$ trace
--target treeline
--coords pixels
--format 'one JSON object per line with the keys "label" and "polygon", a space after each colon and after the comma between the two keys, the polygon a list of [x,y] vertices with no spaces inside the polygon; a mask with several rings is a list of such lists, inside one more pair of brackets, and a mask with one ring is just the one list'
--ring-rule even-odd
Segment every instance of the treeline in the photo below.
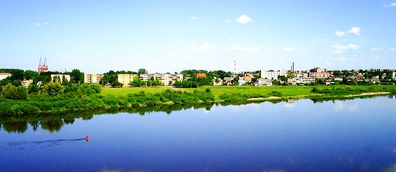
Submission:
{"label": "treeline", "polygon": [[63,93],[51,96],[42,95],[38,96],[30,96],[24,100],[7,99],[3,97],[0,97],[0,114],[5,115],[20,114],[49,113],[68,112],[85,111],[99,109],[119,108],[138,107],[149,107],[164,104],[193,104],[213,101],[215,98],[209,88],[203,91],[197,90],[191,93],[189,92],[167,90],[161,93],[152,94],[150,93],[141,92],[137,94],[130,94],[124,97],[106,96],[102,96],[98,94],[100,91],[98,85],[76,84],[74,85],[63,89]]}
{"label": "treeline", "polygon": [[330,95],[335,95],[333,96],[342,95],[351,95],[364,93],[373,92],[389,92],[393,94],[395,94],[396,92],[396,87],[386,87],[370,86],[366,86],[364,87],[338,87],[326,88],[322,88],[312,87],[314,88],[310,91],[313,93],[323,94]]}
{"label": "treeline", "polygon": [[[184,70],[180,73],[183,74],[185,78],[188,78],[186,80],[180,81],[175,82],[174,86],[180,88],[196,88],[202,86],[213,85],[213,82],[214,78],[218,78],[223,79],[226,77],[230,77],[231,76],[231,72],[227,72],[222,70],[209,71],[203,70]],[[207,76],[203,77],[197,77],[197,74],[204,74]]]}
{"label": "treeline", "polygon": [[136,77],[132,79],[134,80],[130,82],[129,85],[133,87],[137,87],[150,86],[148,87],[153,86],[161,86],[163,85],[161,81],[156,79],[154,79],[152,78],[147,81],[144,81],[139,78],[140,77]]}

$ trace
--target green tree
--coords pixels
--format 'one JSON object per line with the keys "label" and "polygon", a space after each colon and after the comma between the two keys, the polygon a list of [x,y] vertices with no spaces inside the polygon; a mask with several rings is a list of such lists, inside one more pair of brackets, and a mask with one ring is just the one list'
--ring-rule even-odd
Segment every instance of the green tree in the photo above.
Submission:
{"label": "green tree", "polygon": [[71,82],[74,83],[83,83],[84,81],[84,72],[83,74],[80,70],[76,69],[73,69],[70,75],[71,79]]}
{"label": "green tree", "polygon": [[64,91],[64,87],[58,82],[51,82],[46,84],[45,84],[42,89],[42,93],[44,94],[53,95],[51,96],[55,95],[59,95],[63,93]]}
{"label": "green tree", "polygon": [[70,82],[66,79],[65,75],[63,75],[62,80],[62,85],[68,85],[69,83]]}
{"label": "green tree", "polygon": [[140,68],[138,71],[139,76],[141,74],[146,74],[149,72],[144,68]]}
{"label": "green tree", "polygon": [[27,88],[26,88],[22,86],[17,87],[9,83],[10,84],[8,84],[2,88],[2,92],[5,98],[12,99],[25,99],[27,98],[28,92]]}
{"label": "green tree", "polygon": [[287,75],[288,78],[296,78],[296,73],[291,71],[289,71]]}

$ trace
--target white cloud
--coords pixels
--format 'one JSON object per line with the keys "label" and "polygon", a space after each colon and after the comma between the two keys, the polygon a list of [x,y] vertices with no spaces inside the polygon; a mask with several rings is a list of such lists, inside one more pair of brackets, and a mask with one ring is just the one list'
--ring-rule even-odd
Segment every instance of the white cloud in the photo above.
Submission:
{"label": "white cloud", "polygon": [[393,2],[385,5],[384,6],[389,8],[396,7],[396,2]]}
{"label": "white cloud", "polygon": [[349,29],[347,33],[356,35],[360,35],[360,33],[361,29],[358,27],[355,26],[353,27],[350,29]]}
{"label": "white cloud", "polygon": [[359,49],[359,46],[355,44],[350,43],[345,45],[336,44],[332,45],[333,51],[333,52],[337,53],[341,53],[348,50],[355,50]]}
{"label": "white cloud", "polygon": [[347,34],[360,35],[361,29],[362,28],[358,27],[354,26],[353,28],[352,26],[349,30],[345,31],[336,31],[334,34],[338,37],[343,37],[347,35]]}
{"label": "white cloud", "polygon": [[252,22],[254,20],[252,18],[246,15],[243,15],[239,16],[239,17],[235,19],[235,23],[236,22],[240,24],[247,24]]}
{"label": "white cloud", "polygon": [[374,52],[379,51],[383,51],[385,49],[381,48],[370,48],[369,51]]}
{"label": "white cloud", "polygon": [[36,22],[32,24],[37,27],[42,26],[49,25],[49,23],[47,22]]}
{"label": "white cloud", "polygon": [[226,50],[234,51],[238,51],[246,53],[257,53],[262,49],[258,46],[244,46],[237,44],[233,45],[232,45],[226,48]]}
{"label": "white cloud", "polygon": [[287,52],[293,52],[297,50],[296,48],[283,48],[282,51]]}
{"label": "white cloud", "polygon": [[200,18],[197,16],[193,16],[188,19],[191,21],[198,20]]}
{"label": "white cloud", "polygon": [[193,46],[191,47],[191,51],[196,52],[206,51],[210,50],[214,50],[220,47],[219,45],[214,44],[207,42],[205,42],[199,45],[195,46]]}
{"label": "white cloud", "polygon": [[337,37],[342,37],[346,35],[346,33],[341,31],[336,31],[335,34]]}

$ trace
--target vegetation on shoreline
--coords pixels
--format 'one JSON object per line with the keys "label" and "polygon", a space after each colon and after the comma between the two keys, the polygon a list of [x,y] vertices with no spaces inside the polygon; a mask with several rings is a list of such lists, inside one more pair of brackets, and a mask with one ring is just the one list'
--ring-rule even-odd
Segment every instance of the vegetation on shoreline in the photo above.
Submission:
{"label": "vegetation on shoreline", "polygon": [[105,109],[120,108],[132,108],[153,107],[161,105],[183,105],[198,104],[214,102],[225,102],[237,104],[243,102],[247,102],[255,98],[259,100],[269,100],[275,97],[281,100],[289,99],[310,98],[321,98],[344,97],[351,95],[358,95],[363,93],[376,92],[388,92],[392,94],[396,94],[396,86],[383,86],[379,85],[367,86],[319,86],[315,87],[311,86],[297,87],[290,86],[280,87],[200,87],[195,89],[191,88],[167,89],[162,87],[144,88],[122,88],[130,91],[123,94],[119,92],[112,94],[113,88],[103,88],[95,84],[71,84],[61,89],[57,92],[51,93],[47,91],[46,94],[35,95],[31,95],[25,99],[20,100],[8,99],[3,96],[0,97],[0,114],[5,115],[46,114],[44,113],[76,112]]}

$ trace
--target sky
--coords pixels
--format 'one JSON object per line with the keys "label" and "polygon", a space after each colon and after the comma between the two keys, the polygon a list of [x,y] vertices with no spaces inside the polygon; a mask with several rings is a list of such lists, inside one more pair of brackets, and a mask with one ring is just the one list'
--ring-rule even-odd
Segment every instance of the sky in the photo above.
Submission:
{"label": "sky", "polygon": [[304,70],[316,67],[331,69],[360,69],[383,68],[396,69],[396,0],[390,0],[274,0],[170,0],[166,1],[154,0],[82,0],[0,0],[0,68],[17,68],[36,71],[40,56],[46,57],[50,71],[68,71],[77,68],[87,73],[100,73],[112,70],[127,70],[136,71],[140,68],[145,68],[150,72],[179,72],[185,69],[197,69],[234,71],[234,61],[236,61],[236,72],[266,69],[289,69],[293,61],[297,70]]}

